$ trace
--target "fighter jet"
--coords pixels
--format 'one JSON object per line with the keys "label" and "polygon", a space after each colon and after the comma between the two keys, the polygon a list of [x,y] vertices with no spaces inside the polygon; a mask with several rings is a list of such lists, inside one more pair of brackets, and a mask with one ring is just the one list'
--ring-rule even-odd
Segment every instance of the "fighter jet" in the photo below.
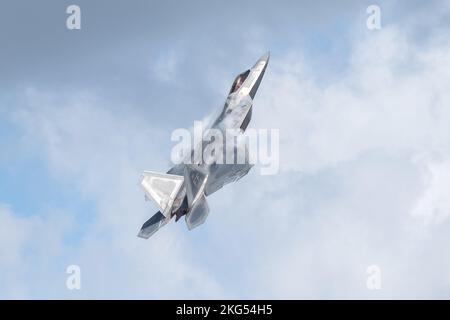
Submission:
{"label": "fighter jet", "polygon": [[[139,237],[147,239],[173,218],[177,221],[184,215],[188,229],[190,230],[204,223],[209,213],[209,206],[205,198],[220,189],[225,185],[238,180],[247,174],[253,165],[248,162],[229,164],[209,159],[207,163],[200,157],[191,162],[187,161],[174,166],[166,173],[161,173],[145,170],[141,177],[140,184],[144,191],[146,200],[151,198],[160,210],[144,223],[138,234]],[[270,56],[267,52],[256,62],[254,66],[240,74],[234,80],[222,111],[216,120],[212,123],[211,128],[224,132],[228,129],[235,129],[243,133],[247,128],[251,119],[253,100],[264,75]],[[207,142],[203,141],[192,148],[190,156],[194,154],[202,154],[202,152],[195,153],[195,148],[205,148],[205,143],[213,143],[213,141]]]}

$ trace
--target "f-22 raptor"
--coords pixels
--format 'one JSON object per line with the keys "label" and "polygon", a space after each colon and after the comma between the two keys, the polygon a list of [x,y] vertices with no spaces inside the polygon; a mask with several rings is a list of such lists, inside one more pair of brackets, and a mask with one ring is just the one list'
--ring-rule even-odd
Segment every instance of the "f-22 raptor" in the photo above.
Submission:
{"label": "f-22 raptor", "polygon": [[[166,174],[150,171],[144,171],[140,183],[145,193],[146,199],[151,199],[156,203],[160,210],[147,221],[143,225],[138,234],[139,237],[147,239],[174,217],[177,222],[183,215],[189,230],[201,225],[208,217],[209,209],[206,198],[227,184],[238,180],[247,174],[252,167],[251,163],[235,164],[228,164],[212,161],[205,163],[198,159],[191,163],[183,163],[175,165]],[[211,127],[223,132],[229,129],[237,129],[244,133],[251,119],[253,100],[264,75],[269,59],[270,53],[266,53],[257,61],[253,67],[238,75],[234,80],[222,111],[216,120],[212,123]],[[193,155],[196,148],[204,148],[203,142],[190,150]]]}

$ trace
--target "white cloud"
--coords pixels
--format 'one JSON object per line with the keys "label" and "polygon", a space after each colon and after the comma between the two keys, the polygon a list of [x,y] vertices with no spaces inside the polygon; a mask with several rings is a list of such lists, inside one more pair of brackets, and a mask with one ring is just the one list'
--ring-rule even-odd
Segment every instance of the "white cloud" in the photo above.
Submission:
{"label": "white cloud", "polygon": [[[65,246],[65,236],[70,234],[73,224],[72,216],[67,212],[50,208],[45,212],[39,215],[26,217],[17,216],[7,205],[0,204],[0,221],[2,221],[0,228],[0,270],[1,274],[0,281],[1,290],[0,297],[5,298],[29,298],[44,288],[50,293],[54,288],[51,280],[58,277],[58,264],[51,265],[50,261],[55,261],[63,255]],[[30,282],[34,283],[30,287]]]}
{"label": "white cloud", "polygon": [[445,221],[450,214],[450,199],[448,196],[448,190],[450,190],[450,163],[447,159],[435,160],[428,158],[421,160],[424,164],[424,169],[423,178],[425,187],[421,197],[417,201],[411,212],[411,214],[424,224],[426,226],[433,224],[439,224]]}
{"label": "white cloud", "polygon": [[[356,40],[348,70],[339,82],[328,85],[318,85],[313,73],[304,66],[301,56],[289,56],[285,59],[274,59],[256,107],[254,127],[280,128],[280,154],[285,188],[277,193],[266,188],[257,192],[266,195],[251,202],[265,202],[264,206],[255,205],[249,212],[260,212],[270,209],[268,193],[285,200],[260,218],[274,231],[262,245],[271,245],[267,242],[284,243],[283,247],[273,253],[256,275],[263,292],[272,292],[275,297],[353,298],[426,297],[447,297],[450,280],[448,269],[450,257],[446,252],[449,207],[446,194],[449,181],[447,161],[423,155],[439,154],[446,160],[450,155],[448,135],[450,89],[450,42],[432,41],[426,49],[413,42],[397,27],[385,27],[381,32],[367,35]],[[383,290],[374,293],[365,287],[366,267],[377,263],[383,270]],[[296,172],[300,173],[298,181],[287,178]],[[279,240],[274,235],[281,232],[286,241]],[[434,222],[435,229],[428,229],[430,221]],[[275,226],[284,224],[286,218],[289,227]],[[423,221],[418,226],[416,217]]]}
{"label": "white cloud", "polygon": [[[170,149],[170,134],[132,109],[107,105],[100,99],[84,94],[48,93],[32,90],[27,93],[27,107],[16,113],[16,120],[25,129],[27,139],[40,148],[53,174],[67,186],[74,187],[96,204],[97,215],[79,246],[62,260],[80,264],[83,274],[83,290],[79,294],[55,289],[48,294],[78,297],[162,298],[166,297],[331,298],[448,297],[450,258],[445,249],[449,239],[448,202],[445,197],[449,178],[449,124],[450,43],[438,35],[424,48],[414,42],[396,27],[384,27],[380,32],[365,34],[355,39],[348,69],[339,81],[329,84],[319,83],[315,73],[298,53],[293,52],[284,57],[273,55],[264,81],[255,102],[252,126],[259,128],[280,128],[281,175],[277,176],[257,176],[258,169],[231,187],[227,187],[209,198],[212,213],[205,225],[187,234],[183,226],[170,224],[147,242],[135,237],[140,224],[152,214],[137,185],[137,178],[142,170],[164,168]],[[16,253],[31,240],[26,236],[30,228],[5,210],[6,222],[18,226],[17,243],[4,253],[16,266],[24,263]],[[382,290],[374,292],[366,288],[366,267],[375,264],[382,269]],[[57,259],[42,253],[41,261],[56,263]],[[173,64],[169,63],[162,68],[171,72]],[[16,282],[25,287],[32,286],[31,282]]]}
{"label": "white cloud", "polygon": [[[75,98],[69,94],[51,94],[31,89],[27,93],[27,107],[15,113],[15,120],[25,129],[24,141],[36,146],[47,160],[51,172],[65,187],[77,189],[87,200],[94,202],[96,208],[92,222],[88,224],[80,243],[75,247],[67,246],[68,252],[59,258],[46,254],[46,243],[37,244],[42,255],[36,258],[37,263],[57,265],[60,269],[42,270],[46,277],[60,273],[53,281],[56,289],[40,291],[36,297],[125,297],[149,298],[178,297],[212,297],[224,294],[210,274],[190,258],[189,252],[195,249],[184,243],[186,236],[173,226],[150,241],[144,241],[136,236],[141,224],[157,210],[144,201],[143,195],[138,185],[139,174],[150,165],[165,167],[163,159],[169,156],[162,153],[158,142],[168,140],[162,137],[162,131],[134,115],[103,107],[101,101],[83,93],[77,94]],[[82,272],[82,291],[72,292],[65,289],[65,265],[60,261],[80,265]],[[42,227],[49,228],[59,220],[49,219]],[[61,238],[51,240],[54,245],[65,246]],[[36,284],[32,279],[27,285],[34,290]],[[13,246],[8,252],[12,254],[19,250]],[[22,240],[28,244],[34,240],[27,237]]]}
{"label": "white cloud", "polygon": [[282,152],[286,152],[282,159],[284,169],[306,172],[312,172],[352,159],[369,150],[382,149],[383,152],[396,151],[400,149],[416,152],[447,143],[445,137],[447,130],[446,120],[450,116],[446,103],[450,97],[448,86],[450,75],[448,70],[450,46],[446,43],[424,49],[418,47],[407,39],[401,31],[394,27],[386,27],[381,32],[356,41],[348,70],[339,81],[323,87],[314,82],[314,70],[307,70],[301,57],[293,55],[277,61],[274,57],[263,91],[258,99],[260,113],[254,112],[259,126],[280,128]]}
{"label": "white cloud", "polygon": [[151,67],[152,74],[160,81],[167,82],[171,81],[175,79],[178,65],[180,60],[180,56],[173,51],[169,51],[164,53],[159,56],[152,62]]}

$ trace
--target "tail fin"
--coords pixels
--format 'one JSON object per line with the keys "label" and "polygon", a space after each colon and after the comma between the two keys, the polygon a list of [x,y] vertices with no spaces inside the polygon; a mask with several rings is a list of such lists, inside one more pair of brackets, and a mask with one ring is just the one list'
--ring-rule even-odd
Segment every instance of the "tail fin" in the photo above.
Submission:
{"label": "tail fin", "polygon": [[208,174],[202,167],[194,165],[186,165],[184,174],[185,178],[187,199],[188,205],[190,209],[185,218],[186,219],[186,223],[189,229],[190,230],[202,224],[206,219],[209,213],[209,209],[204,192],[208,179]]}
{"label": "tail fin", "polygon": [[141,185],[145,192],[146,196],[154,200],[155,203],[159,206],[161,214],[166,217],[170,216],[172,206],[175,199],[184,182],[184,177],[178,175],[166,174],[149,171],[145,171],[142,176]]}
{"label": "tail fin", "polygon": [[186,165],[185,168],[184,175],[186,183],[186,193],[189,207],[191,207],[199,198],[203,193],[208,179],[208,174],[201,167],[194,165]]}
{"label": "tail fin", "polygon": [[191,230],[196,227],[204,223],[209,213],[209,207],[204,194],[202,194],[200,198],[196,201],[192,208],[187,214],[185,219],[189,230]]}

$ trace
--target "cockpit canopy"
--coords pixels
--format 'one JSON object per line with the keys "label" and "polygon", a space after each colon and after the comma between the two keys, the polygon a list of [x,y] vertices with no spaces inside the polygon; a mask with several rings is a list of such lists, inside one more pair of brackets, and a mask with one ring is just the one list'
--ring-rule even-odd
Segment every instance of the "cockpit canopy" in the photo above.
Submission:
{"label": "cockpit canopy", "polygon": [[250,72],[250,69],[242,73],[237,76],[233,83],[230,91],[229,94],[236,92],[241,86],[248,76]]}

